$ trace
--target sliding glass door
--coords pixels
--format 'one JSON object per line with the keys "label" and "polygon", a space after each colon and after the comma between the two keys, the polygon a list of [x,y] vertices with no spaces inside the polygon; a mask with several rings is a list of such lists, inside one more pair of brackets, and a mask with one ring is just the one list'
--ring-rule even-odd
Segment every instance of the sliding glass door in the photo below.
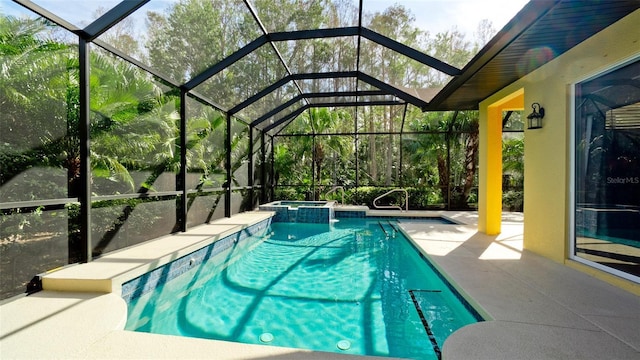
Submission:
{"label": "sliding glass door", "polygon": [[577,84],[575,90],[575,184],[574,215],[575,223],[573,257],[634,281],[640,281],[640,59]]}

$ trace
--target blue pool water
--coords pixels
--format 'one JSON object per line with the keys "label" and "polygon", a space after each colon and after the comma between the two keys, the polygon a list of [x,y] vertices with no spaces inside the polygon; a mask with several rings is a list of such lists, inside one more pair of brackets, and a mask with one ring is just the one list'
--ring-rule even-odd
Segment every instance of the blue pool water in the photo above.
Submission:
{"label": "blue pool water", "polygon": [[437,359],[442,345],[447,337],[462,326],[479,321],[479,316],[467,307],[400,232],[393,221],[364,219],[344,219],[332,224],[271,223],[264,237],[249,237],[180,276],[129,302],[128,330],[300,348],[354,354],[402,357],[418,359]]}

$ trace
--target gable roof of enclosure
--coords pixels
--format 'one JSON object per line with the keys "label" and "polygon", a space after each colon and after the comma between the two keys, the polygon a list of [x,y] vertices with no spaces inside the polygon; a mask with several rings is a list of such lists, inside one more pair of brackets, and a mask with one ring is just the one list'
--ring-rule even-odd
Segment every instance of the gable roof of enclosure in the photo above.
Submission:
{"label": "gable roof of enclosure", "polygon": [[[307,109],[314,107],[331,107],[410,104],[425,111],[477,109],[479,102],[510,83],[538,68],[604,28],[640,7],[640,1],[573,1],[567,0],[531,1],[489,41],[472,60],[460,69],[371,29],[363,25],[363,4],[367,0],[359,0],[351,21],[342,21],[342,26],[274,31],[270,30],[279,19],[272,19],[256,10],[253,0],[233,1],[228,5],[251,22],[243,23],[243,32],[232,46],[239,45],[232,51],[222,52],[225,56],[211,57],[203,67],[183,71],[190,75],[186,81],[174,78],[101,39],[113,26],[145,7],[150,0],[122,1],[87,26],[82,28],[60,16],[55,9],[46,9],[29,0],[13,0],[31,10],[151,73],[263,131],[279,129]],[[371,59],[362,59],[364,47],[380,52],[385,52],[417,66],[429,67],[448,80],[444,88],[421,88],[402,79],[391,81],[377,71],[384,71]],[[296,64],[283,56],[283,49],[317,39],[338,42],[343,53],[337,63],[308,63]],[[262,71],[256,75],[252,88],[235,89],[238,96],[219,97],[213,89],[232,87],[224,73],[240,63],[263,65]]]}

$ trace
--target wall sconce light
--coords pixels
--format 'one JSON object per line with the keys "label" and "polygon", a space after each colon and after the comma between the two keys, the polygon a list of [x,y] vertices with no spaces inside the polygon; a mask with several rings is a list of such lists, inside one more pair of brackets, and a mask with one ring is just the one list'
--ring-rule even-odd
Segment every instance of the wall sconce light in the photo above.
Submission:
{"label": "wall sconce light", "polygon": [[545,112],[544,108],[539,105],[541,104],[537,103],[533,103],[532,106],[533,112],[527,116],[528,122],[528,129],[537,129],[542,128],[542,119],[544,118]]}

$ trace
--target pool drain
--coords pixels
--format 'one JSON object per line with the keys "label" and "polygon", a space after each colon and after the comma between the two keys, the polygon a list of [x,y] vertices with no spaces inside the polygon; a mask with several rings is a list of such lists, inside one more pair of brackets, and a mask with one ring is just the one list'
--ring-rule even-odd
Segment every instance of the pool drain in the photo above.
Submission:
{"label": "pool drain", "polygon": [[259,338],[261,342],[265,343],[269,343],[269,342],[273,341],[274,337],[271,333],[262,333]]}
{"label": "pool drain", "polygon": [[351,345],[351,343],[347,340],[342,340],[337,343],[337,348],[341,350],[346,350],[350,349]]}

